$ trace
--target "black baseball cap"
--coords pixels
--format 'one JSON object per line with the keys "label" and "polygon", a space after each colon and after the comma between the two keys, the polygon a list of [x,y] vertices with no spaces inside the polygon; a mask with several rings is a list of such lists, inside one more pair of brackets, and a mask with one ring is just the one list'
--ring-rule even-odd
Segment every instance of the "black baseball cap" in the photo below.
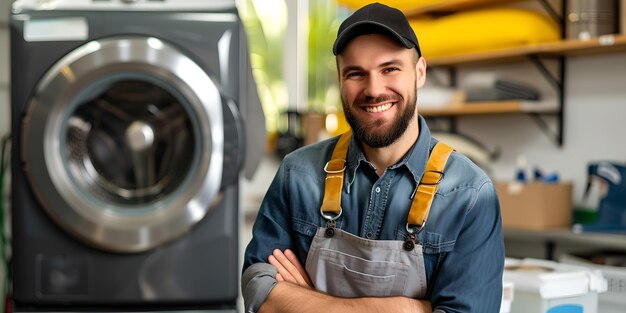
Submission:
{"label": "black baseball cap", "polygon": [[377,33],[389,36],[397,40],[408,49],[415,48],[421,57],[421,53],[417,38],[405,15],[399,10],[380,3],[373,3],[360,8],[340,24],[337,37],[333,46],[333,51],[334,55],[338,55],[351,40],[361,35]]}

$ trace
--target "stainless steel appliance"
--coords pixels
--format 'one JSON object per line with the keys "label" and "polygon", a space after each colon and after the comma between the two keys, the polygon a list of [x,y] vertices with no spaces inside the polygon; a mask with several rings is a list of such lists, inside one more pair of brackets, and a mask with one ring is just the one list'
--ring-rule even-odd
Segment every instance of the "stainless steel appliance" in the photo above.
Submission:
{"label": "stainless steel appliance", "polygon": [[14,250],[12,263],[14,310],[129,310],[198,309],[235,310],[238,291],[238,244],[239,198],[238,179],[244,162],[246,127],[252,136],[264,135],[262,113],[251,75],[244,34],[233,0],[135,1],[93,0],[55,1],[15,1],[11,18],[13,171],[12,192]]}
{"label": "stainless steel appliance", "polygon": [[619,32],[619,19],[618,0],[567,0],[567,6],[566,32],[567,38],[574,39],[586,40],[603,35],[610,34],[614,34]]}

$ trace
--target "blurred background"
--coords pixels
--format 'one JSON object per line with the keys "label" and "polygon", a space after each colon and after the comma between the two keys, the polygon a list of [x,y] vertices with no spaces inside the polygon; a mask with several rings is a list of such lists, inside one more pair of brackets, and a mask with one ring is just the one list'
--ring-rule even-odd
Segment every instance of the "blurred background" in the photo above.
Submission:
{"label": "blurred background", "polygon": [[[260,204],[283,156],[296,149],[340,134],[349,129],[343,117],[332,48],[340,22],[369,0],[239,0],[235,1],[101,0],[68,1],[36,0],[0,3],[0,135],[3,139],[1,178],[3,294],[21,293],[23,307],[73,310],[72,303],[85,307],[107,298],[92,295],[90,291],[120,294],[114,308],[168,308],[178,306],[216,310],[237,310],[238,265],[225,265],[241,259],[242,251],[251,238],[251,227]],[[418,91],[418,112],[426,118],[435,137],[452,145],[479,165],[495,181],[501,203],[507,258],[519,269],[505,274],[505,299],[501,312],[547,312],[560,306],[576,306],[583,312],[624,312],[626,287],[626,145],[623,138],[626,128],[626,0],[422,0],[418,1],[382,0],[404,11],[415,31],[428,66],[427,84]],[[56,218],[57,210],[45,202],[51,196],[44,185],[57,180],[36,178],[47,169],[31,165],[44,159],[27,155],[39,151],[31,142],[46,138],[49,129],[24,130],[55,114],[56,101],[46,110],[46,97],[38,97],[45,73],[74,49],[88,42],[128,34],[158,37],[198,62],[218,87],[222,123],[207,118],[210,125],[223,123],[225,152],[211,202],[216,209],[203,210],[198,224],[183,226],[174,235],[138,248],[105,239],[91,231],[66,225],[83,221],[79,218]],[[153,287],[114,293],[114,282],[103,289],[92,287],[88,293],[76,292],[68,281],[88,277],[86,285],[99,283],[91,268],[114,259],[117,265],[138,264],[123,275],[133,275],[152,261],[154,273],[177,267],[172,255],[191,252],[197,246],[228,250],[230,257],[217,262],[211,253],[198,257],[229,273],[222,276],[211,274],[191,285],[160,287],[165,281],[144,281]],[[190,173],[170,188],[147,199],[143,194],[133,201],[95,198],[94,203],[125,216],[143,202],[149,215],[187,196],[178,189],[195,186]],[[32,281],[20,282],[17,291],[9,283],[12,252],[19,244],[39,247],[21,250],[18,260],[26,262],[14,274]],[[214,289],[189,297],[172,291],[199,287],[218,276],[227,292],[213,298]],[[167,76],[156,80],[133,75],[106,83],[109,89],[117,81],[148,81],[176,97],[177,93],[157,81],[171,81]],[[180,147],[171,151],[173,158],[189,156],[202,169],[202,151]],[[54,29],[49,24],[32,22],[78,17],[87,22]],[[196,142],[209,139],[198,135],[206,121],[189,118],[190,138]],[[148,161],[142,151],[129,149],[130,169]],[[205,227],[203,236],[233,242],[235,246],[179,238],[195,237]],[[150,184],[149,175],[135,172],[130,184],[140,189]],[[182,101],[183,112],[204,111],[203,104]],[[60,114],[59,121],[75,115],[88,120],[75,103],[66,115]],[[20,167],[18,181],[12,180],[9,160]],[[38,286],[47,273],[57,278],[47,287]],[[536,280],[555,292],[548,296],[538,291]],[[181,168],[173,162],[172,171],[194,172],[197,167]],[[571,279],[572,290],[563,287],[564,271]],[[523,272],[526,265],[541,267],[540,273]],[[57,242],[39,241],[48,236],[62,238]],[[28,113],[29,107],[43,107],[37,114]],[[102,171],[117,163],[105,160]],[[102,214],[80,209],[79,215]],[[221,224],[224,229],[216,231],[212,223]],[[166,227],[151,232],[168,233]],[[204,15],[181,17],[190,12]],[[194,277],[192,271],[179,277]],[[240,142],[243,133],[249,143]],[[83,35],[76,29],[87,27]],[[41,46],[47,40],[56,44]]]}

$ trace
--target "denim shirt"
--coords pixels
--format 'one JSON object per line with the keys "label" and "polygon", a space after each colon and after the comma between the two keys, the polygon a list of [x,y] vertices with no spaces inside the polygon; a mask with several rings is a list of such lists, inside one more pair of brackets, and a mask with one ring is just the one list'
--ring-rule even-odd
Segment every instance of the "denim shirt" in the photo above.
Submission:
{"label": "denim shirt", "polygon": [[[483,171],[463,155],[453,151],[447,164],[424,229],[417,235],[417,240],[423,247],[427,284],[427,300],[431,301],[434,312],[499,312],[501,299],[504,251],[498,198],[493,184]],[[274,249],[292,249],[304,266],[312,239],[318,227],[325,227],[326,223],[319,213],[324,194],[325,164],[330,159],[337,137],[297,150],[285,157],[264,199],[253,228],[253,237],[245,252],[242,281],[242,290],[247,312],[255,312],[276,283],[273,268],[265,263]],[[366,158],[354,136],[350,140],[341,204],[343,212],[336,224],[338,228],[364,238],[376,240],[403,240],[407,237],[406,222],[414,191],[424,172],[429,155],[437,141],[433,138],[423,118],[419,116],[420,131],[418,140],[400,162],[386,169],[380,177],[376,174],[375,168]]]}

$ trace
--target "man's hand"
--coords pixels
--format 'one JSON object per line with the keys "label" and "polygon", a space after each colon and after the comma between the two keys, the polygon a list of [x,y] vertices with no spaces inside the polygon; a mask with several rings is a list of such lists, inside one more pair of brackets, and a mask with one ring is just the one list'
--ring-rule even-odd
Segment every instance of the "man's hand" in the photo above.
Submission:
{"label": "man's hand", "polygon": [[284,253],[278,249],[274,249],[273,254],[268,257],[269,263],[275,267],[278,272],[275,278],[280,282],[289,282],[310,289],[315,289],[304,267],[301,265],[296,256],[290,249],[286,249]]}
{"label": "man's hand", "polygon": [[272,290],[266,300],[259,308],[258,313],[317,313],[321,312],[332,313],[378,313],[382,312],[405,313],[431,313],[432,309],[429,301],[412,299],[405,297],[386,297],[378,298],[374,297],[356,298],[341,298],[333,296],[287,282],[279,282]]}
{"label": "man's hand", "polygon": [[367,313],[371,312],[426,313],[432,312],[430,301],[412,299],[405,297],[391,297],[377,298],[373,297],[357,298],[338,298],[316,291],[307,273],[293,252],[288,249],[283,252],[276,248],[268,258],[269,263],[277,269],[276,279],[279,283],[273,288],[268,297],[258,310],[259,313],[271,313],[275,312],[290,313],[326,312],[331,313]]}

